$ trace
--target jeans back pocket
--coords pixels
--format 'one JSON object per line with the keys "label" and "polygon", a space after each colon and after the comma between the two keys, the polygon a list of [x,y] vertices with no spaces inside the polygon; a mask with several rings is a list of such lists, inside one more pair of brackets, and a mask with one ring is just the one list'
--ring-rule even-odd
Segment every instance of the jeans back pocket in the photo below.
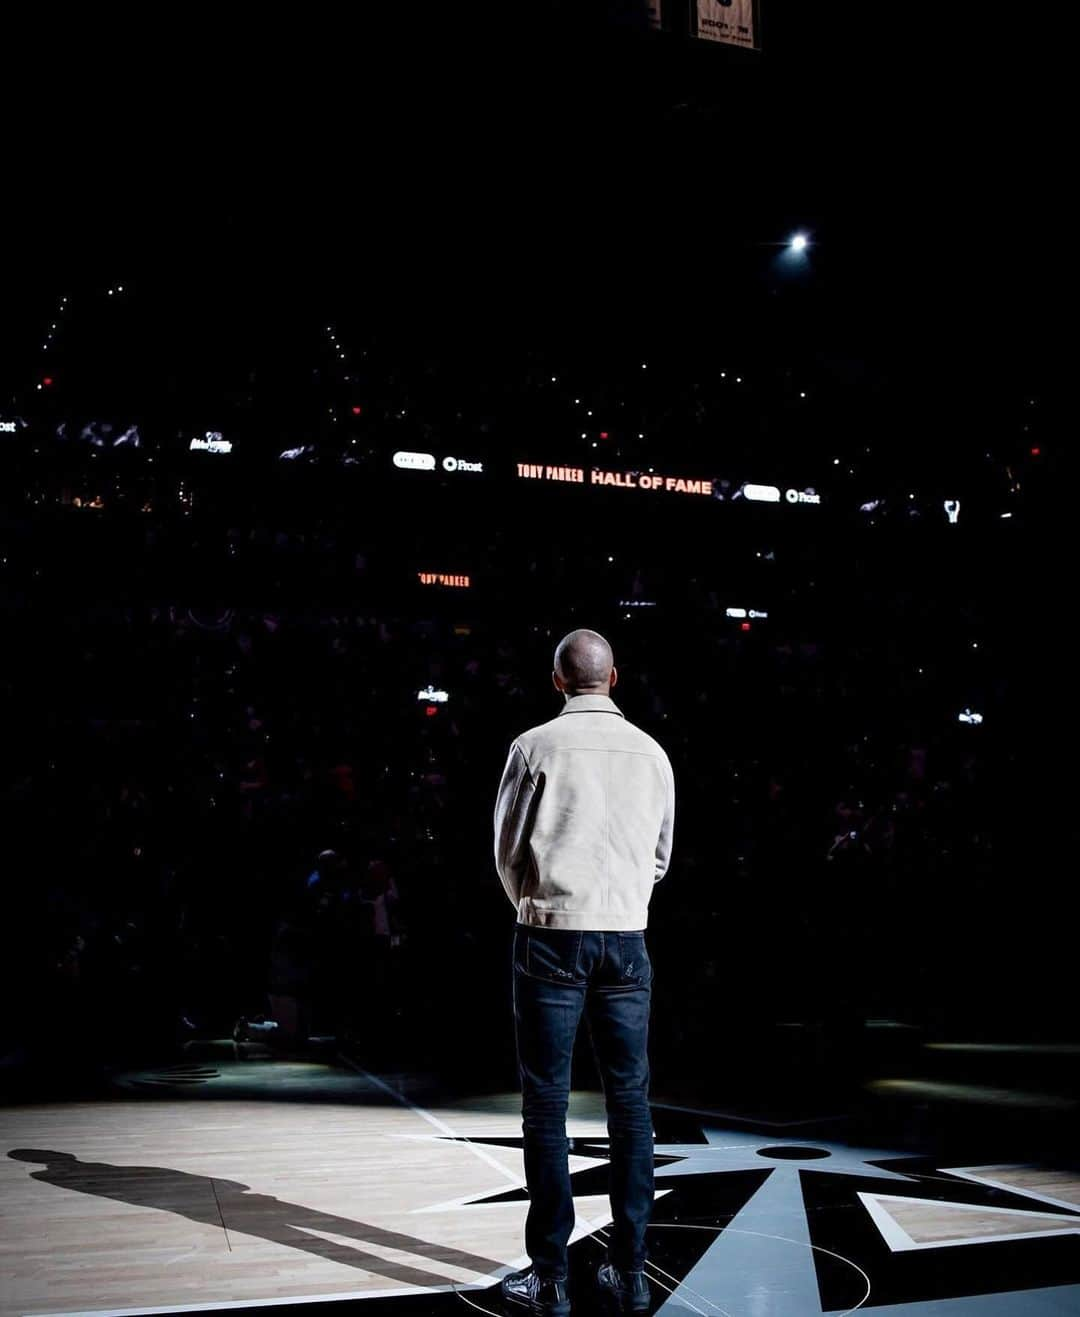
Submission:
{"label": "jeans back pocket", "polygon": [[520,925],[517,930],[516,939],[515,965],[532,977],[563,984],[582,984],[586,980],[580,969],[581,931]]}
{"label": "jeans back pocket", "polygon": [[648,986],[652,980],[653,972],[645,941],[644,932],[621,932],[617,934],[620,954],[620,978],[622,982],[639,986]]}

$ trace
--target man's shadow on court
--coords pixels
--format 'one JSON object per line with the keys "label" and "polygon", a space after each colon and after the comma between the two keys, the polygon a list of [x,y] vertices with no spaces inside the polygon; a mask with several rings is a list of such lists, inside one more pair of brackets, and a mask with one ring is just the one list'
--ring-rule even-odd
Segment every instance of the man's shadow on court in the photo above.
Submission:
{"label": "man's shadow on court", "polygon": [[72,1154],[48,1150],[17,1148],[7,1152],[10,1159],[44,1163],[46,1169],[30,1173],[35,1180],[87,1194],[174,1213],[194,1221],[252,1235],[374,1273],[404,1285],[425,1287],[468,1283],[305,1233],[305,1229],[314,1229],[414,1254],[433,1263],[451,1264],[488,1277],[507,1269],[504,1263],[433,1242],[253,1192],[242,1183],[160,1167],[81,1162]]}

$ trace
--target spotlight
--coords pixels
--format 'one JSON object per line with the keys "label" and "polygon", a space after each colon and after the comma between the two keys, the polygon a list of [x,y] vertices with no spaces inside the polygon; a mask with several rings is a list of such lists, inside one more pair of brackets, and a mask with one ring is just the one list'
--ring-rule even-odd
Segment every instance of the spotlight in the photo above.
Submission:
{"label": "spotlight", "polygon": [[805,233],[800,232],[793,235],[789,242],[789,246],[792,251],[797,254],[803,253],[806,249],[809,241]]}

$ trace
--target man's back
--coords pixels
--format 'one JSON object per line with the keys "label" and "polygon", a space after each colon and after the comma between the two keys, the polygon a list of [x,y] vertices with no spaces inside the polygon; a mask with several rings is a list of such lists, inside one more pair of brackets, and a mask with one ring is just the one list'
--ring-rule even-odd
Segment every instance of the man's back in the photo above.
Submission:
{"label": "man's back", "polygon": [[654,883],[665,874],[670,859],[674,818],[674,780],[668,755],[652,737],[626,720],[609,695],[584,694],[571,696],[558,716],[519,735],[511,746],[495,807],[495,859],[499,875],[521,923],[570,929],[637,930],[647,927],[647,910]]}

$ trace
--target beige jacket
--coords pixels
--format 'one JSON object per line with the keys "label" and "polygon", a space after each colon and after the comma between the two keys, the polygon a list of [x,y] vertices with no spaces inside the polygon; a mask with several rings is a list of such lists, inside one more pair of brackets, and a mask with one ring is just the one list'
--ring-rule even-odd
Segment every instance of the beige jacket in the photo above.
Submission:
{"label": "beige jacket", "polygon": [[517,736],[510,748],[494,810],[494,850],[496,867],[506,893],[517,910],[517,923],[586,930],[641,930],[647,927],[647,909],[654,885],[667,871],[672,847],[675,798],[673,772],[666,752],[652,737],[626,720],[609,695],[578,695],[569,698],[558,716]]}

